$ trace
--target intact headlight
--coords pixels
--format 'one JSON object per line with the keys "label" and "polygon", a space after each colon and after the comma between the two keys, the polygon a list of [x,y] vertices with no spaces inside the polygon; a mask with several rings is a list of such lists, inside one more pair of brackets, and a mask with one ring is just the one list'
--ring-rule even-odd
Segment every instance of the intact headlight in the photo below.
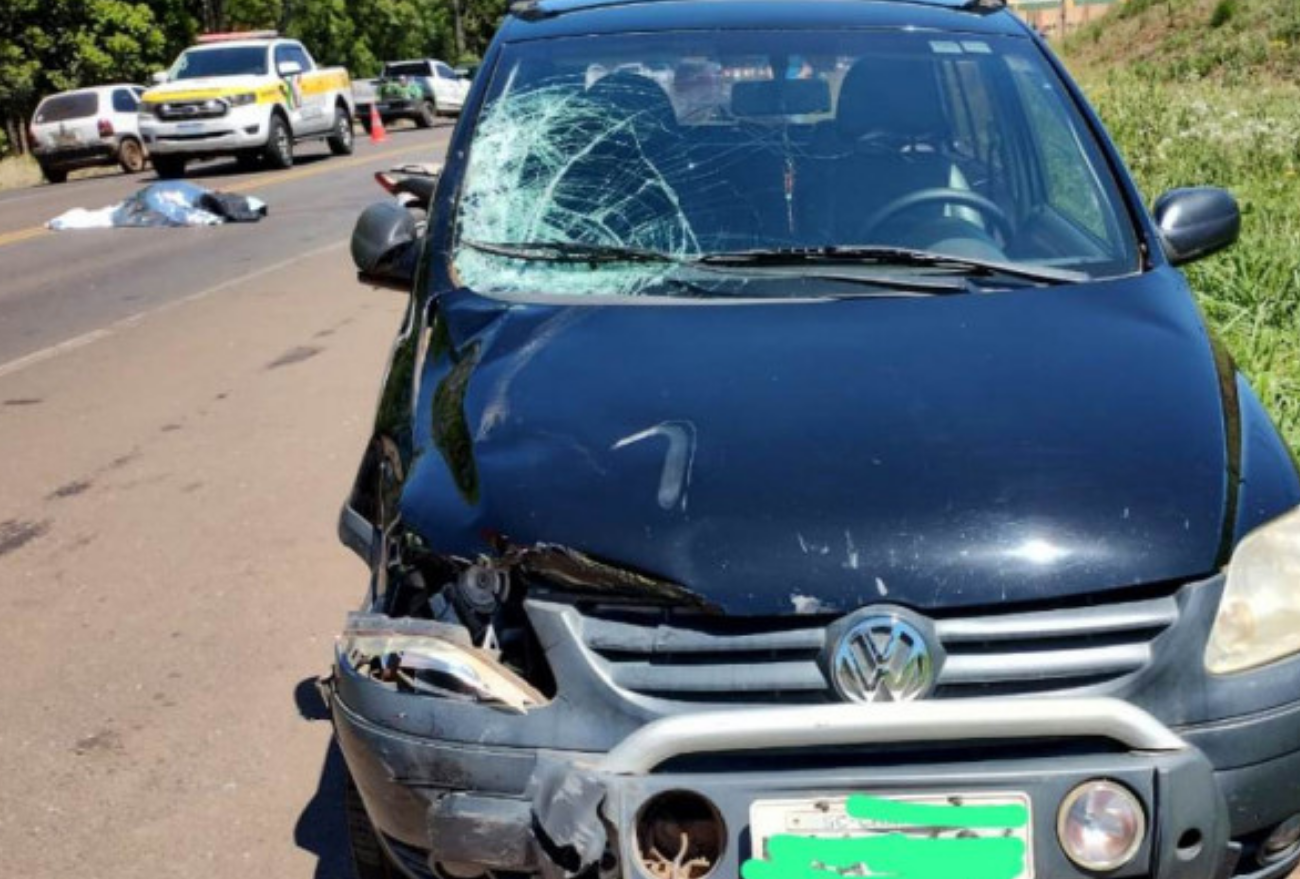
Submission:
{"label": "intact headlight", "polygon": [[256,101],[256,95],[253,93],[239,93],[227,97],[226,100],[230,107],[237,107],[251,104]]}
{"label": "intact headlight", "polygon": [[1260,667],[1300,652],[1300,507],[1251,532],[1238,546],[1229,565],[1223,595],[1205,653],[1205,666],[1211,673],[1223,675]]}

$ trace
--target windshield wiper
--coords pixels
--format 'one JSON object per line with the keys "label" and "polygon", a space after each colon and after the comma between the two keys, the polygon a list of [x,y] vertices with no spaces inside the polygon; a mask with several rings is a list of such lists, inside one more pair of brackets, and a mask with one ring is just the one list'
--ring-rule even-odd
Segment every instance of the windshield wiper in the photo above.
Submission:
{"label": "windshield wiper", "polygon": [[[615,245],[599,245],[574,242],[530,242],[505,244],[462,239],[462,244],[481,252],[512,259],[561,263],[609,264],[614,263],[653,263],[730,276],[738,268],[746,268],[744,275],[752,278],[756,273],[751,269],[806,262],[802,257],[813,251],[748,251],[692,257],[679,257],[652,250]],[[814,276],[820,280],[923,295],[935,295],[970,292],[965,281],[955,283],[951,280],[827,272],[819,272]],[[664,280],[678,282],[687,287],[695,287],[697,294],[705,287],[665,276]],[[844,294],[830,294],[830,298],[846,298]],[[725,295],[716,291],[712,295]],[[829,263],[835,260],[820,259]]]}
{"label": "windshield wiper", "polygon": [[1011,277],[1046,284],[1074,283],[1087,280],[1089,276],[1078,272],[1034,266],[1030,267],[998,261],[973,258],[915,249],[889,246],[828,246],[812,248],[780,248],[711,253],[698,258],[696,262],[702,265],[723,266],[783,266],[850,263],[886,266],[908,266],[947,269],[967,275]]}
{"label": "windshield wiper", "polygon": [[679,264],[684,264],[690,261],[653,250],[613,245],[602,245],[573,242],[531,242],[504,244],[462,239],[462,243],[476,250],[498,256],[516,259],[566,263],[624,263],[629,262]]}

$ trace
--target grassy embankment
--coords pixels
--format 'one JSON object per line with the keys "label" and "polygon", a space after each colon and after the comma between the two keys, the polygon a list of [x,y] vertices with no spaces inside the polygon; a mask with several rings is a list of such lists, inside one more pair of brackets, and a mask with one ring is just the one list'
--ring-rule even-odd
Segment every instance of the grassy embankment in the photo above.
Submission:
{"label": "grassy embankment", "polygon": [[1170,187],[1199,184],[1223,186],[1236,193],[1243,210],[1243,236],[1236,248],[1186,268],[1208,318],[1255,387],[1294,450],[1300,451],[1300,4],[1294,0],[1127,0],[1126,6],[1071,38],[1060,50],[1117,141],[1148,202]]}

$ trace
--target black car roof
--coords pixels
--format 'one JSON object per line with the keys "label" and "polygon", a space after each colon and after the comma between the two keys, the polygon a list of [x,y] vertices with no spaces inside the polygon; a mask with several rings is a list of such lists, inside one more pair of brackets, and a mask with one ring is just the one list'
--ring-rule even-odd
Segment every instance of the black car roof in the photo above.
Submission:
{"label": "black car roof", "polygon": [[1026,34],[1023,24],[1004,8],[1002,0],[516,0],[511,6],[501,36],[508,40],[662,30],[724,28],[802,28],[901,27],[979,33]]}

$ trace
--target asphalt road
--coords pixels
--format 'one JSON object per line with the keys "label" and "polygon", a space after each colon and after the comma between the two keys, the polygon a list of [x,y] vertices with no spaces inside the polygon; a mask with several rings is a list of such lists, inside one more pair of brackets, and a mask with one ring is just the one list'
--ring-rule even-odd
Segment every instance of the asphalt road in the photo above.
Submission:
{"label": "asphalt road", "polygon": [[174,230],[105,230],[53,233],[42,228],[47,221],[74,207],[94,209],[118,202],[156,178],[152,172],[77,180],[66,184],[0,193],[0,365],[157,307],[336,242],[348,234],[359,208],[384,195],[371,179],[373,170],[440,156],[451,127],[445,123],[431,132],[403,127],[389,133],[389,141],[375,146],[359,136],[354,156],[331,158],[324,144],[305,144],[298,147],[295,166],[287,171],[243,174],[229,161],[215,161],[192,167],[189,179],[215,189],[253,194],[269,203],[269,220],[256,224]]}
{"label": "asphalt road", "polygon": [[345,243],[356,213],[382,195],[370,173],[396,163],[439,159],[450,128],[397,132],[382,146],[363,144],[351,159],[324,158],[322,147],[305,147],[292,171],[246,175],[218,165],[199,178],[210,187],[254,192],[270,204],[270,217],[255,225],[196,229],[45,233],[38,225],[71,207],[111,204],[153,177],[111,177],[0,194],[0,639],[9,657],[0,690],[0,877],[341,877],[349,875],[339,792],[339,764],[312,680],[328,668],[333,636],[365,590],[365,569],[335,541],[335,519],[369,430],[380,374],[406,298],[356,283]]}

